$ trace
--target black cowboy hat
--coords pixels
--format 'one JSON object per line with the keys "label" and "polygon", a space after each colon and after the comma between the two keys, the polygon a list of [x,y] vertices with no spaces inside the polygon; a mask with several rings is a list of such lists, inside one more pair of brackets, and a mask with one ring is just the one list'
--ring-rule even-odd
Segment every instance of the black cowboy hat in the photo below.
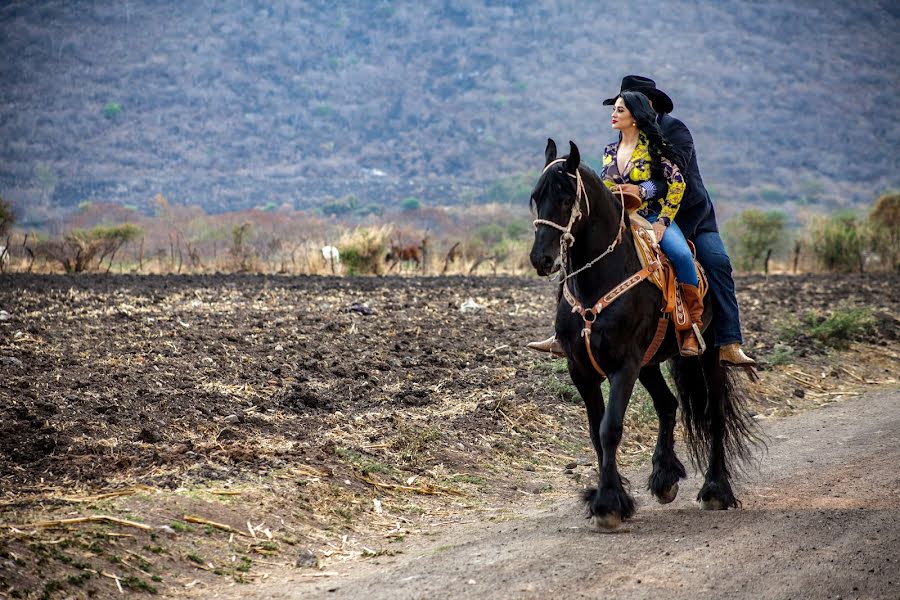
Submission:
{"label": "black cowboy hat", "polygon": [[[673,109],[673,103],[669,96],[657,88],[654,80],[644,77],[636,75],[628,75],[623,78],[621,84],[620,93],[626,91],[634,91],[643,93],[651,102],[656,113],[671,113]],[[615,98],[610,98],[603,101],[603,105],[613,105],[615,102]]]}

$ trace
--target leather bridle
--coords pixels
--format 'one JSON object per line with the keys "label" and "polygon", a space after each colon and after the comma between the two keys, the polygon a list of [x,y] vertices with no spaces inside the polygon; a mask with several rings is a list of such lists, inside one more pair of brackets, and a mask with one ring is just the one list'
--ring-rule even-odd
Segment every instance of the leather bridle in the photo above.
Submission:
{"label": "leather bridle", "polygon": [[[563,295],[572,308],[572,312],[580,314],[584,322],[581,335],[585,342],[586,350],[592,365],[604,380],[608,376],[599,365],[593,354],[590,342],[593,324],[602,310],[626,292],[646,279],[661,266],[659,258],[655,258],[645,267],[620,283],[598,300],[596,304],[589,308],[584,307],[567,285],[567,280],[592,266],[608,255],[621,243],[625,229],[625,217],[626,211],[623,191],[618,186],[616,190],[621,202],[621,210],[618,234],[605,251],[577,270],[564,275],[561,279]],[[576,170],[576,174],[566,173],[575,180],[576,197],[568,223],[564,227],[553,221],[542,219],[534,219],[533,224],[535,231],[538,225],[545,225],[561,231],[560,245],[561,268],[564,274],[568,266],[568,250],[574,243],[575,239],[571,231],[573,226],[582,216],[580,205],[583,198],[588,215],[590,208],[580,171]],[[654,338],[645,352],[641,366],[648,364],[660,346],[668,327],[668,318],[660,318]],[[563,158],[552,161],[545,166],[542,174],[555,164],[567,160]]]}

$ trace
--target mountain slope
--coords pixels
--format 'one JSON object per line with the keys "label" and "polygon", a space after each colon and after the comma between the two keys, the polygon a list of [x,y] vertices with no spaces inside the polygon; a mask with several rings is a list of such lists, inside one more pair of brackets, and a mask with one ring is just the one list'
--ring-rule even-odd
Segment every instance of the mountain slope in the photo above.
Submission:
{"label": "mountain slope", "polygon": [[273,203],[305,208],[345,194],[388,205],[411,195],[436,204],[477,198],[494,181],[540,168],[546,137],[575,141],[593,162],[612,137],[602,99],[616,92],[622,75],[633,72],[653,76],[675,101],[675,115],[686,121],[694,133],[704,177],[719,201],[842,204],[867,201],[886,189],[899,187],[900,101],[897,94],[900,18],[895,3],[869,1],[856,4],[728,0],[713,2],[678,0],[629,4],[544,1],[443,0],[424,3],[351,1],[269,2],[231,0],[193,3],[130,1],[114,4],[55,0],[41,4],[15,3],[0,8],[0,69],[0,195],[51,212],[89,198],[143,205],[156,193],[215,211]]}

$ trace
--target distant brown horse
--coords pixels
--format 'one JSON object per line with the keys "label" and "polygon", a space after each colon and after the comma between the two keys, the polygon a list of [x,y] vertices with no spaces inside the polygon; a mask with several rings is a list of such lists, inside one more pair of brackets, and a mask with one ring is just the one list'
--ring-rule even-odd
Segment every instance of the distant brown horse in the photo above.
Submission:
{"label": "distant brown horse", "polygon": [[385,258],[385,261],[391,264],[389,270],[395,266],[404,263],[414,262],[417,269],[421,267],[422,259],[422,251],[421,247],[415,244],[401,245],[398,243],[392,243],[390,249]]}

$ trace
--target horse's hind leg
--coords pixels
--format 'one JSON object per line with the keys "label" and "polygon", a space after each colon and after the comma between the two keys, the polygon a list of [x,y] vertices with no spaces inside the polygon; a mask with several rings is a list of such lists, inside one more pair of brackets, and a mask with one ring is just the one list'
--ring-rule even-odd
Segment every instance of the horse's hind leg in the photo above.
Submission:
{"label": "horse's hind leg", "polygon": [[736,417],[726,413],[726,407],[731,400],[726,368],[721,366],[718,361],[718,352],[708,350],[701,359],[708,392],[708,404],[706,410],[709,439],[709,461],[703,485],[697,497],[703,510],[723,510],[737,507],[739,502],[734,494],[730,481],[727,437],[730,433],[728,419]]}
{"label": "horse's hind leg", "polygon": [[687,477],[685,468],[676,455],[674,447],[674,430],[676,422],[677,400],[670,390],[663,377],[659,365],[644,367],[639,374],[639,380],[651,397],[660,422],[656,446],[652,459],[653,469],[648,481],[648,488],[661,505],[672,502],[677,497],[679,480]]}

